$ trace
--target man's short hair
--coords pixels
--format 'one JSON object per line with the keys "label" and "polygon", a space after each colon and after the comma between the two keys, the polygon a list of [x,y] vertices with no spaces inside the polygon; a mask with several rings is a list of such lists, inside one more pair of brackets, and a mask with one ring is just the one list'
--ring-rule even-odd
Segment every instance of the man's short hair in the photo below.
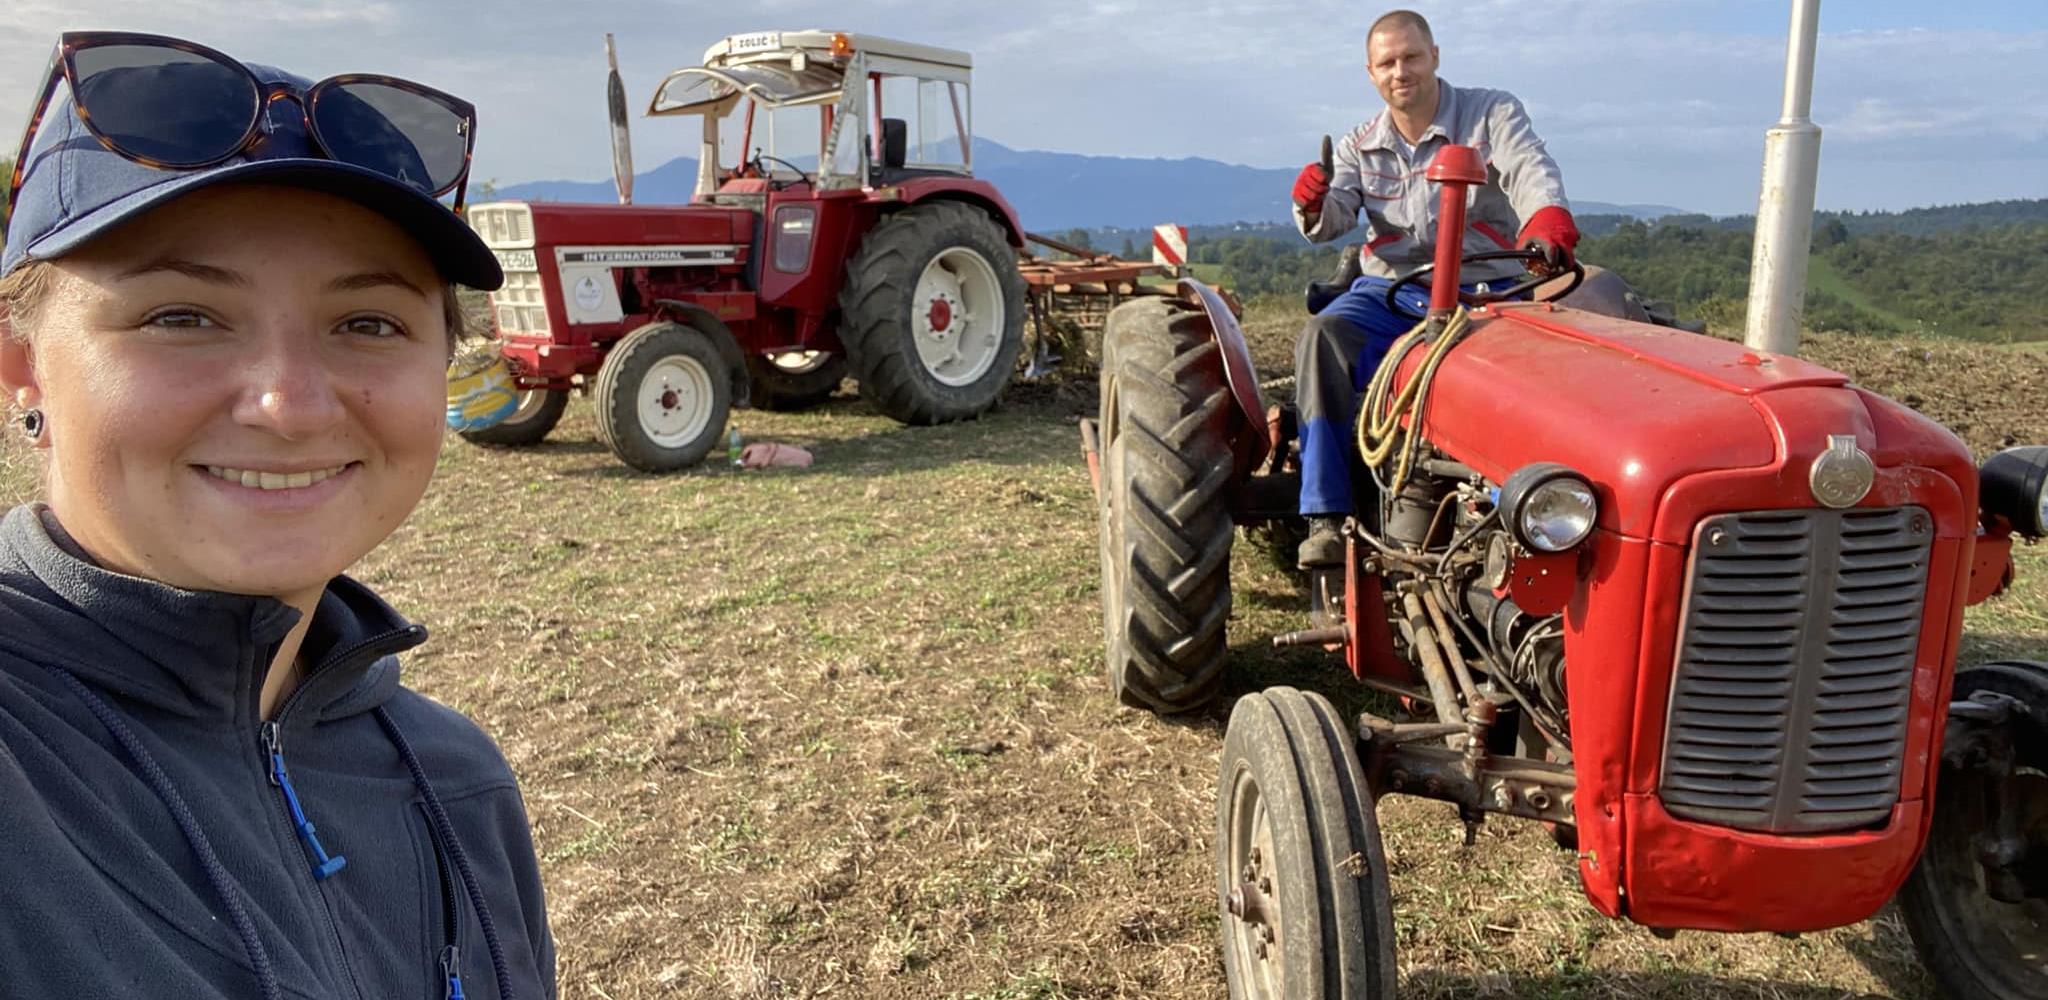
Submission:
{"label": "man's short hair", "polygon": [[1371,26],[1367,35],[1368,39],[1384,30],[1390,30],[1402,27],[1411,27],[1420,32],[1429,44],[1434,45],[1433,33],[1426,19],[1420,14],[1412,10],[1404,9],[1396,9],[1381,15]]}

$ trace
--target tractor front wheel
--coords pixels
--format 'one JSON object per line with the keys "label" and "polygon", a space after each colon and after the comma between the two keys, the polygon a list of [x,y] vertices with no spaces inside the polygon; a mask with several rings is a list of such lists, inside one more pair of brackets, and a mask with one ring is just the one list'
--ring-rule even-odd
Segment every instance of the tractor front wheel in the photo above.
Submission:
{"label": "tractor front wheel", "polygon": [[520,392],[514,412],[500,423],[486,427],[458,432],[465,440],[478,444],[517,447],[537,444],[544,440],[563,416],[570,394],[565,390],[534,389]]}
{"label": "tractor front wheel", "polygon": [[1222,752],[1216,839],[1217,870],[1226,972],[1231,1000],[1388,1000],[1396,986],[1395,936],[1386,862],[1374,805],[1355,750],[1353,733],[1323,696],[1277,686],[1239,699],[1231,715]]}
{"label": "tractor front wheel", "polygon": [[[2012,698],[2027,710],[2011,714],[2003,738],[1978,745],[1993,750],[1968,769],[1955,767],[1954,754],[1946,753],[1935,791],[1931,829],[1921,857],[1896,897],[1903,919],[1921,959],[1946,997],[2016,1000],[2041,997],[2048,980],[2048,776],[2048,662],[2005,661],[1964,669],[1955,674],[1953,701],[1966,701],[1981,691]],[[1949,747],[1982,737],[1981,727],[1950,719]],[[2004,876],[1995,894],[1985,861],[1996,860]],[[1999,746],[2009,740],[2010,755]]]}
{"label": "tractor front wheel", "polygon": [[712,341],[700,331],[674,323],[656,323],[630,334],[611,349],[599,371],[594,391],[600,439],[626,464],[645,472],[669,472],[695,465],[714,447],[726,423],[733,391],[727,364]]}
{"label": "tractor front wheel", "polygon": [[769,355],[749,355],[747,363],[750,379],[750,402],[754,407],[779,412],[794,412],[814,407],[825,401],[840,385],[848,373],[844,355],[815,351],[796,351]]}
{"label": "tractor front wheel", "polygon": [[839,334],[864,396],[884,413],[906,424],[936,424],[976,417],[991,407],[1013,374],[1022,345],[1025,314],[1024,283],[1003,230],[985,211],[959,202],[928,202],[886,217],[869,232],[848,264],[840,301],[843,318]]}
{"label": "tractor front wheel", "polygon": [[1123,703],[1163,714],[1199,709],[1214,697],[1224,670],[1231,596],[1229,573],[1233,531],[1228,492],[1233,474],[1231,399],[1219,350],[1204,312],[1176,302],[1151,297],[1117,307],[1106,323],[1099,421],[1102,468],[1099,511],[1106,664],[1111,687]]}

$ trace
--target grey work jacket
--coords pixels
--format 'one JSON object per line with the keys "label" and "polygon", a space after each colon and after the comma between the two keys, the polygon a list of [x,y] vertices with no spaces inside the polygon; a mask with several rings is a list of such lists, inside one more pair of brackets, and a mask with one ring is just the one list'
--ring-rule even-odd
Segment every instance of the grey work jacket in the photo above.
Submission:
{"label": "grey work jacket", "polygon": [[[1365,275],[1392,278],[1431,262],[1435,250],[1439,187],[1423,176],[1440,147],[1451,142],[1475,147],[1487,168],[1487,182],[1469,190],[1465,254],[1513,247],[1521,222],[1546,205],[1569,208],[1558,166],[1536,134],[1520,101],[1503,90],[1455,87],[1439,79],[1441,94],[1437,114],[1409,156],[1404,154],[1391,114],[1385,110],[1334,144],[1333,173],[1320,215],[1312,223],[1298,204],[1293,210],[1297,227],[1310,242],[1334,241],[1355,228],[1362,208],[1368,231],[1362,263]],[[1472,265],[1461,274],[1462,282],[1492,281],[1520,274],[1521,266],[1511,261]]]}

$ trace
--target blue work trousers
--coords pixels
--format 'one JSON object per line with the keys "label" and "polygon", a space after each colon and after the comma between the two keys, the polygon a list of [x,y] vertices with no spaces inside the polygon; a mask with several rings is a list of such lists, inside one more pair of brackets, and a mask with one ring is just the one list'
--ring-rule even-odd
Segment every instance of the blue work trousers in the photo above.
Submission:
{"label": "blue work trousers", "polygon": [[[1394,341],[1418,322],[1389,309],[1384,301],[1391,279],[1362,276],[1306,324],[1297,342],[1295,364],[1302,475],[1299,512],[1308,516],[1341,516],[1354,513],[1351,464],[1356,452],[1354,423],[1358,399]],[[1416,283],[1401,292],[1400,303],[1417,314],[1427,313],[1429,290]],[[1465,285],[1466,292],[1478,291],[1478,285]]]}

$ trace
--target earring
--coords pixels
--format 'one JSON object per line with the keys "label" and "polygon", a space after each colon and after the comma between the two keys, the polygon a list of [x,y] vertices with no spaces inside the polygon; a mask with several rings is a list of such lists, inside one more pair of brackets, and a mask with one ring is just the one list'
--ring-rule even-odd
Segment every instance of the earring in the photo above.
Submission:
{"label": "earring", "polygon": [[45,428],[45,418],[43,412],[38,408],[30,408],[24,412],[21,418],[21,430],[30,441],[39,441],[43,435]]}

